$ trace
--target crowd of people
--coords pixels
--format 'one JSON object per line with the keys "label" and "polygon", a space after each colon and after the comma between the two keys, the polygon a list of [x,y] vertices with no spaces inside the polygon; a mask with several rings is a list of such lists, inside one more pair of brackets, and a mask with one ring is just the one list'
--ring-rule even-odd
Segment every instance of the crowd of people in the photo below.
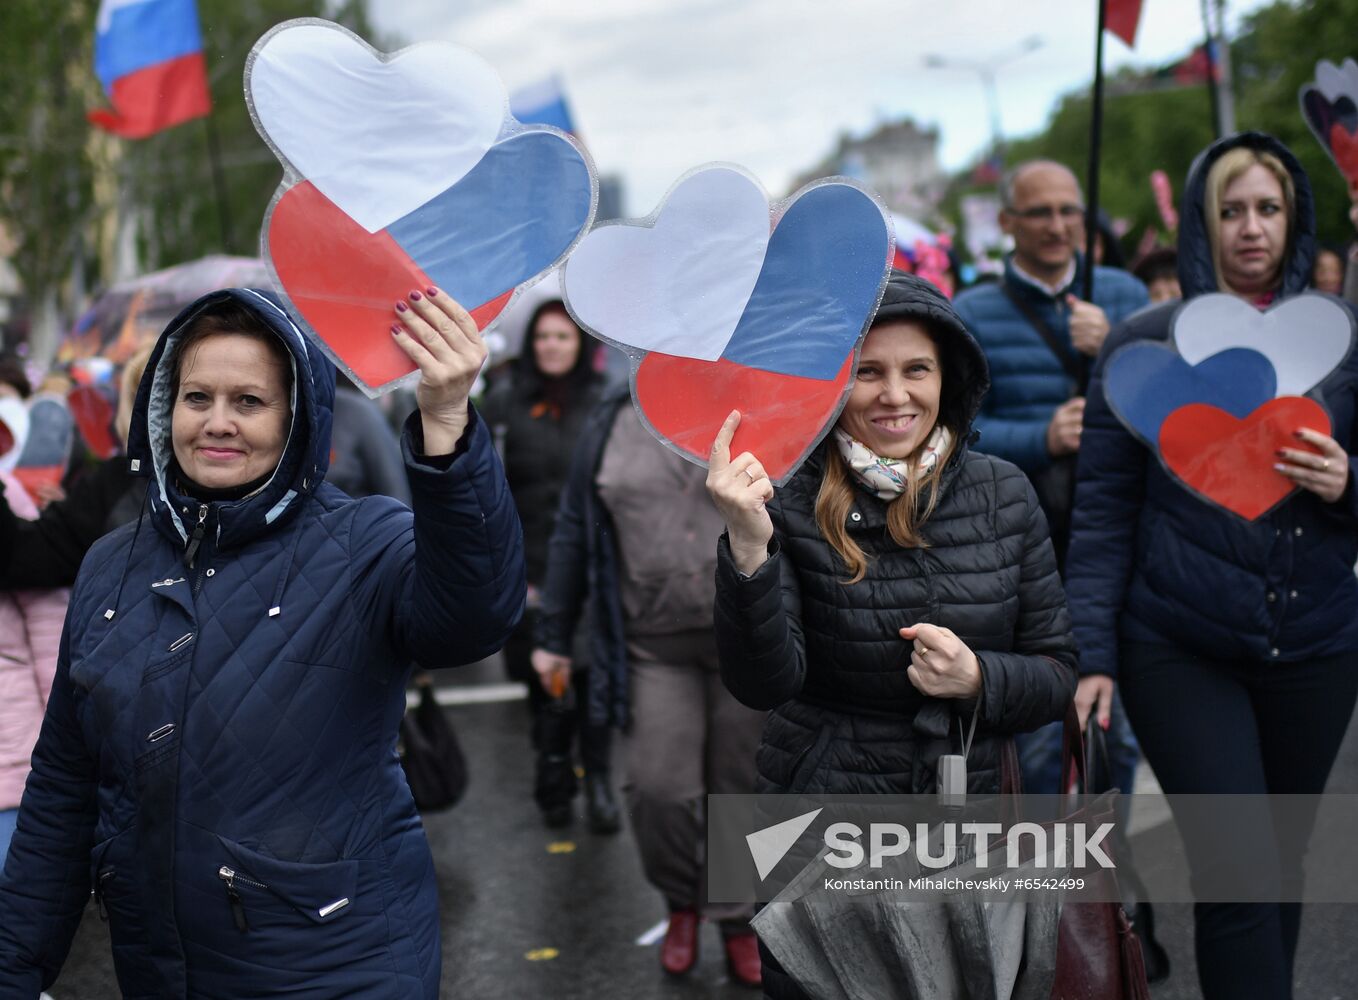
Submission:
{"label": "crowd of people", "polygon": [[[91,893],[109,923],[119,987],[125,996],[438,996],[441,947],[434,865],[395,748],[411,675],[502,654],[508,677],[527,686],[524,762],[546,828],[571,825],[582,787],[587,828],[606,837],[626,827],[669,917],[658,960],[671,977],[695,968],[700,921],[719,924],[730,979],[780,999],[807,995],[751,930],[752,908],[706,899],[705,804],[708,793],[925,793],[937,788],[939,760],[966,739],[969,792],[1001,791],[1001,758],[1016,744],[1026,791],[1059,791],[1062,723],[1072,702],[1081,722],[1105,730],[1115,785],[1129,792],[1143,755],[1167,793],[1321,793],[1358,700],[1358,497],[1353,484],[1358,358],[1351,356],[1317,387],[1333,429],[1300,428],[1276,467],[1299,491],[1253,522],[1194,498],[1115,417],[1103,385],[1108,356],[1125,343],[1166,341],[1181,302],[1219,291],[1262,309],[1312,290],[1358,302],[1355,251],[1318,246],[1311,186],[1291,151],[1269,136],[1242,132],[1201,153],[1185,186],[1178,241],[1123,268],[1110,230],[1096,264],[1085,259],[1085,200],[1076,176],[1053,161],[1021,163],[1002,178],[1000,226],[1013,242],[1002,273],[950,298],[921,277],[893,271],[859,352],[851,390],[833,428],[788,483],[775,489],[757,454],[731,452],[739,410],[717,432],[705,471],[655,441],[549,279],[519,305],[523,345],[473,398],[488,349],[466,310],[437,288],[414,289],[391,309],[391,336],[420,371],[414,410],[398,430],[313,347],[272,292],[224,288],[189,304],[121,374],[117,458],[74,464],[61,489],[36,496],[0,472],[0,996],[34,999],[56,979]],[[1301,905],[1210,902],[1195,908],[1197,971],[1205,998],[1291,997]],[[1246,858],[1297,886],[1314,816],[1276,826],[1265,813],[1235,848],[1188,842],[1194,877]],[[0,394],[30,395],[23,367],[0,362]]]}

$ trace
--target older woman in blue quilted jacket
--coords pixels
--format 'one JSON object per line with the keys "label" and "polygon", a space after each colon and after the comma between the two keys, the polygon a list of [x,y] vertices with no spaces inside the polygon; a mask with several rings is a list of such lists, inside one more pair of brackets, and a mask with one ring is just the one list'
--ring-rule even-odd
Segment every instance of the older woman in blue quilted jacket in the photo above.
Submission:
{"label": "older woman in blue quilted jacket", "polygon": [[487,432],[467,398],[486,351],[468,313],[437,289],[413,292],[395,308],[391,335],[419,368],[418,410],[405,425],[402,444],[414,511],[384,496],[354,501],[326,482],[334,370],[269,294],[235,288],[210,294],[184,310],[163,332],[141,383],[128,449],[131,470],[151,478],[143,517],[97,542],[85,560],[70,602],[55,683],[0,884],[0,997],[34,998],[57,977],[91,890],[109,926],[120,989],[128,997],[437,997],[440,971],[438,911],[431,856],[394,748],[410,663],[455,666],[497,650],[521,615],[525,589],[518,520]]}

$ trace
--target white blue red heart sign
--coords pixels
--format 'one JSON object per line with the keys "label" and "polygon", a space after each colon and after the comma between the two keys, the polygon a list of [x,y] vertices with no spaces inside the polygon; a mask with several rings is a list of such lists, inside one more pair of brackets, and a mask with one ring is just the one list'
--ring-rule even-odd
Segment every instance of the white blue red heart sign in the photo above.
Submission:
{"label": "white blue red heart sign", "polygon": [[1358,185],[1358,64],[1352,59],[1345,59],[1340,67],[1326,60],[1318,61],[1314,80],[1302,86],[1299,96],[1303,116],[1312,132],[1351,185]]}
{"label": "white blue red heart sign", "polygon": [[1123,425],[1154,452],[1172,476],[1200,498],[1253,522],[1266,514],[1296,491],[1295,483],[1275,470],[1278,448],[1313,450],[1293,435],[1301,427],[1331,434],[1330,417],[1317,401],[1307,396],[1349,358],[1354,346],[1354,323],[1348,310],[1328,296],[1305,293],[1262,312],[1234,296],[1215,294],[1193,298],[1175,313],[1170,343],[1134,342],[1120,348],[1108,359],[1103,376],[1105,397]]}
{"label": "white blue red heart sign", "polygon": [[37,496],[40,486],[54,487],[59,486],[67,468],[75,438],[75,421],[64,398],[57,395],[42,393],[33,396],[28,402],[28,419],[26,431],[13,472],[31,496]]}
{"label": "white blue red heart sign", "polygon": [[338,25],[312,18],[280,24],[257,42],[246,64],[246,95],[257,128],[286,168],[265,220],[261,247],[277,287],[300,322],[370,396],[387,391],[415,369],[389,335],[394,304],[412,291],[435,286],[461,302],[484,331],[518,291],[558,264],[591,225],[597,199],[597,181],[590,157],[567,135],[545,125],[522,126],[509,113],[506,91],[492,68],[474,53],[451,44],[429,41],[386,55]]}
{"label": "white blue red heart sign", "polygon": [[849,391],[856,350],[880,301],[893,251],[891,226],[882,204],[862,187],[840,178],[807,186],[779,205],[771,205],[759,181],[739,167],[709,164],[680,178],[650,218],[597,225],[574,251],[563,270],[567,307],[580,325],[630,355],[633,401],[648,429],[679,455],[704,466],[719,427],[734,408],[743,414],[731,448],[756,454],[775,485],[787,481],[833,423]]}

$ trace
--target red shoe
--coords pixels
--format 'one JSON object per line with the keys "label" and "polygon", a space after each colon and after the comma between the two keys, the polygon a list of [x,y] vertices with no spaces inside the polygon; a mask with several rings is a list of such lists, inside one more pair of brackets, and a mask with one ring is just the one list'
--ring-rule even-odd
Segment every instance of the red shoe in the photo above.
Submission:
{"label": "red shoe", "polygon": [[758,987],[762,985],[762,969],[756,936],[753,932],[745,932],[724,937],[724,944],[728,974],[733,981],[743,986]]}
{"label": "red shoe", "polygon": [[692,908],[670,911],[668,927],[661,946],[660,957],[662,967],[666,973],[676,976],[689,973],[696,963],[698,955],[698,915]]}

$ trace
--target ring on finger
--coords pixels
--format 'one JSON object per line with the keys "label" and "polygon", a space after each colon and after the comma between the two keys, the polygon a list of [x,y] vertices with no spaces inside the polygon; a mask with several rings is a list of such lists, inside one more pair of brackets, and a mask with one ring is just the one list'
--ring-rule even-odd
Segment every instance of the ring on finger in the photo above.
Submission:
{"label": "ring on finger", "polygon": [[757,480],[757,478],[749,468],[742,470],[747,477],[750,484],[754,484]]}

